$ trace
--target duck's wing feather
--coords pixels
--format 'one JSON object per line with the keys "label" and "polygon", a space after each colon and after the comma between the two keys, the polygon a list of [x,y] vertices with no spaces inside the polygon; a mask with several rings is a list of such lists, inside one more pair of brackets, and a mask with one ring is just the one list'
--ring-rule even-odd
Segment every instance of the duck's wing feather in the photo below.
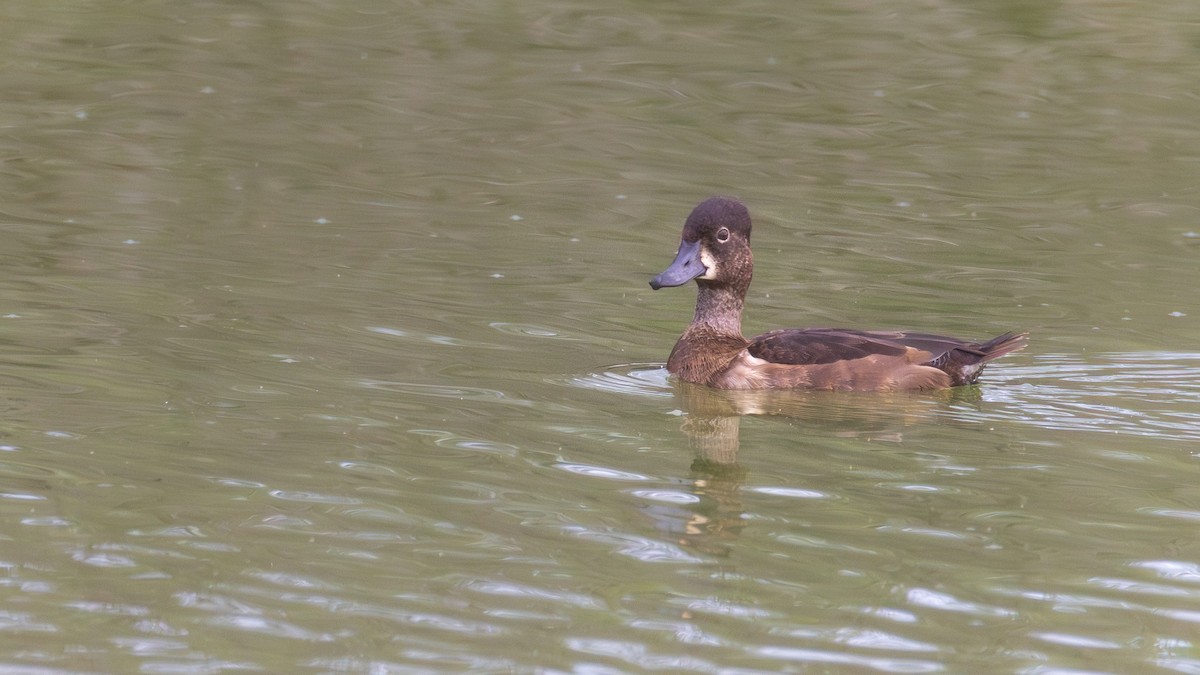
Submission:
{"label": "duck's wing feather", "polygon": [[752,339],[747,349],[751,355],[773,363],[793,365],[812,365],[854,360],[870,356],[902,356],[917,350],[928,354],[927,361],[936,362],[943,356],[955,350],[980,357],[988,355],[987,345],[939,335],[902,331],[866,331],[826,328],[808,328],[804,329],[782,329],[769,332]]}
{"label": "duck's wing feather", "polygon": [[911,351],[923,352],[924,362],[940,368],[954,354],[954,360],[966,363],[986,362],[1023,348],[1027,341],[1027,334],[1010,332],[984,342],[976,342],[933,334],[903,331],[865,331],[824,328],[774,330],[753,338],[747,348],[751,355],[774,363],[794,365],[813,365],[853,360],[870,356],[918,356]]}
{"label": "duck's wing feather", "polygon": [[[742,359],[723,374],[733,383],[726,388],[791,387],[869,391],[908,389],[932,389],[974,383],[987,362],[1025,346],[1028,337],[1023,333],[1008,333],[984,342],[973,342],[934,334],[817,328],[776,330],[753,338],[746,344]],[[761,385],[763,377],[771,382]]]}
{"label": "duck's wing feather", "polygon": [[[854,360],[874,355],[899,357],[907,352],[909,347],[925,350],[923,346],[908,344],[903,340],[905,333],[873,332],[820,328],[804,329],[784,329],[772,331],[753,338],[747,348],[751,355],[772,363],[791,365],[815,365]],[[943,347],[936,349],[935,354],[945,351]],[[935,338],[938,336],[920,336],[924,338]],[[929,339],[922,342],[934,342]]]}

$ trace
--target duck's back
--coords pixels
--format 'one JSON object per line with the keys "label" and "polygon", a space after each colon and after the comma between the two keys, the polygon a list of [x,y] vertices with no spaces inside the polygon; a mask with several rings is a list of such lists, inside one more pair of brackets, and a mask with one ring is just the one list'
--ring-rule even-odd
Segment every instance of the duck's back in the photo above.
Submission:
{"label": "duck's back", "polygon": [[[752,388],[800,387],[819,389],[871,390],[932,389],[975,383],[986,362],[1025,347],[1026,334],[1007,333],[985,342],[973,342],[932,334],[897,331],[862,331],[842,329],[812,328],[775,330],[752,338],[746,347],[745,357],[732,365],[730,374]],[[754,369],[760,377],[753,377],[746,369]]]}

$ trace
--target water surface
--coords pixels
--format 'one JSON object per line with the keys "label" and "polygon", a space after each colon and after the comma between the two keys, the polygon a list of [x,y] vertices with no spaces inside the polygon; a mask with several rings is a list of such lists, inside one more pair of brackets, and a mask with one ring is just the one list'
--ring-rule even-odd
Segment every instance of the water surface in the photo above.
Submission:
{"label": "water surface", "polygon": [[[1162,3],[1154,11],[1074,2],[888,6],[740,1],[717,6],[555,3],[479,6],[459,3],[57,4],[12,8],[0,30],[4,173],[0,387],[0,663],[7,672],[388,672],[433,671],[1200,672],[1200,550],[1195,543],[1200,394],[1194,290],[1199,286],[1200,60],[1190,3]],[[983,339],[1014,328],[1032,331],[1031,348],[991,365],[979,387],[929,395],[724,394],[673,382],[661,367],[695,299],[690,288],[652,293],[645,282],[670,261],[684,216],[708,194],[740,195],[755,217],[756,278],[748,300],[747,333],[783,326],[903,327]]]}

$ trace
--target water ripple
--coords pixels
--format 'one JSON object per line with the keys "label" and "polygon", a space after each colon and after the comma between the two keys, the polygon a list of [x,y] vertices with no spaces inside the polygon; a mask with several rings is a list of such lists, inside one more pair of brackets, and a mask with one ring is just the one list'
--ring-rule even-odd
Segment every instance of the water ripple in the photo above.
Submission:
{"label": "water ripple", "polygon": [[423,384],[395,381],[364,379],[358,383],[364,388],[402,394],[457,400],[487,401],[506,400],[511,403],[524,403],[516,399],[510,399],[505,392],[497,390],[477,387],[431,384]]}
{"label": "water ripple", "polygon": [[972,411],[956,408],[954,416],[982,421],[1016,420],[1055,430],[1116,433],[1175,440],[1200,440],[1200,367],[1200,354],[1168,352],[1108,353],[1087,362],[1076,355],[1053,354],[1036,355],[1032,365],[997,367],[989,371],[986,395],[990,401],[1011,404],[1006,407]]}
{"label": "water ripple", "polygon": [[941,672],[946,669],[939,663],[931,661],[866,656],[828,650],[774,646],[759,648],[755,650],[759,655],[796,663],[833,664],[894,673],[920,673]]}
{"label": "water ripple", "polygon": [[717,670],[715,664],[699,658],[686,656],[664,656],[651,654],[644,644],[630,641],[592,638],[571,638],[565,641],[568,648],[586,654],[614,658],[646,670],[694,671],[709,672]]}
{"label": "water ripple", "polygon": [[917,606],[953,612],[960,612],[980,616],[1013,618],[1017,616],[1017,612],[1011,609],[962,600],[949,594],[924,588],[913,588],[908,591],[906,598],[909,603]]}
{"label": "water ripple", "polygon": [[830,495],[821,491],[808,489],[770,486],[760,486],[762,487],[750,488],[751,491],[763,494],[800,499],[828,499]]}
{"label": "water ripple", "polygon": [[1200,583],[1200,565],[1190,561],[1185,562],[1165,560],[1148,561],[1131,563],[1130,567],[1152,570],[1163,578],[1195,584]]}
{"label": "water ripple", "polygon": [[650,480],[649,476],[629,472],[621,471],[606,467],[562,462],[553,465],[557,468],[579,475],[625,481],[643,481]]}
{"label": "water ripple", "polygon": [[668,374],[662,364],[638,363],[612,365],[601,372],[589,373],[585,375],[568,378],[565,382],[570,385],[593,390],[619,394],[664,397],[671,397],[673,393]]}
{"label": "water ripple", "polygon": [[604,603],[597,599],[583,594],[567,591],[551,590],[503,580],[481,579],[473,579],[462,586],[468,590],[490,595],[519,598],[525,601],[545,601],[556,604],[565,604],[580,608],[593,609],[604,609]]}
{"label": "water ripple", "polygon": [[685,563],[700,563],[704,560],[686,551],[677,545],[638,535],[592,529],[580,526],[571,526],[563,530],[568,534],[587,540],[600,542],[611,546],[614,552],[631,557],[643,562],[658,563],[664,562]]}
{"label": "water ripple", "polygon": [[[981,408],[968,404],[956,404],[940,411],[941,415],[978,422],[1020,421],[1048,429],[1127,434],[1177,440],[1200,440],[1200,353],[1136,352],[1106,354],[1086,360],[1074,354],[1046,354],[1033,356],[1032,365],[999,365],[989,370],[982,392],[989,405]],[[665,398],[675,395],[668,373],[660,364],[634,363],[611,366],[601,371],[568,378],[564,381],[571,386],[617,394]],[[832,397],[819,397],[817,403],[831,401]]]}
{"label": "water ripple", "polygon": [[672,504],[694,504],[699,502],[700,498],[696,495],[691,493],[674,490],[635,490],[630,493],[635,496],[652,501],[662,502]]}

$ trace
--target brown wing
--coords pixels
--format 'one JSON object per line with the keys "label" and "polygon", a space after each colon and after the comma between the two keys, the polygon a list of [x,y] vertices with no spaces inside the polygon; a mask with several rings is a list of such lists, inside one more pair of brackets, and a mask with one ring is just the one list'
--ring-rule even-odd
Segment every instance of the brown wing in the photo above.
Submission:
{"label": "brown wing", "polygon": [[974,383],[987,362],[1023,348],[1027,342],[1027,333],[1006,333],[985,342],[974,342],[925,333],[862,331],[817,328],[813,329],[788,329],[769,332],[753,339],[747,348],[751,355],[776,364],[787,365],[818,365],[852,361],[871,356],[905,357],[907,363],[935,368],[949,375],[952,385]]}
{"label": "brown wing", "polygon": [[[922,344],[906,344],[903,333],[881,333],[835,329],[817,328],[813,329],[787,329],[772,331],[753,338],[747,348],[751,355],[773,363],[791,365],[814,365],[855,360],[874,355],[897,356],[905,354],[909,345],[923,350],[928,349]],[[946,350],[943,346],[934,353],[935,357]],[[920,336],[924,338],[936,338],[936,336]]]}

